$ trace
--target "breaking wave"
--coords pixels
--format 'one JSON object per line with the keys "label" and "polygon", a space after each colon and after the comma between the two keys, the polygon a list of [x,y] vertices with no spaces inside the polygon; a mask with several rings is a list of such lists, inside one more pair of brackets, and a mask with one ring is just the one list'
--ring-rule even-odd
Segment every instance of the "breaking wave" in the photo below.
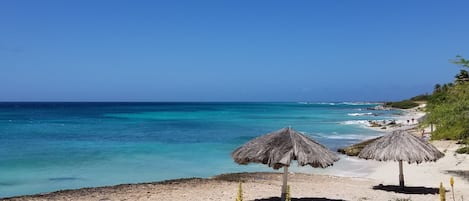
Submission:
{"label": "breaking wave", "polygon": [[369,116],[374,114],[370,112],[369,112],[367,113],[348,113],[349,116]]}

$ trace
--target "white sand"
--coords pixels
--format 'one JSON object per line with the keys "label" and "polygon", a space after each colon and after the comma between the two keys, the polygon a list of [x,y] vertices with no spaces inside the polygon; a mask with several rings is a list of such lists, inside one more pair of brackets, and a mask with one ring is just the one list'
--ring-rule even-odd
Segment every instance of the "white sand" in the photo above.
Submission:
{"label": "white sand", "polygon": [[[243,180],[244,196],[245,200],[263,199],[279,196],[281,187],[281,174],[275,173],[250,173],[248,174],[230,174],[210,179],[186,179],[167,182],[162,182],[143,184],[122,185],[107,187],[93,188],[63,191],[42,195],[17,197],[9,200],[83,200],[98,201],[121,200],[167,200],[172,201],[201,200],[234,200],[237,193],[238,180]],[[380,184],[387,185],[398,185],[398,167],[397,162],[381,162],[352,159],[356,167],[362,166],[368,174],[364,175],[363,169],[357,168],[350,170],[347,177],[342,177],[322,174],[334,174],[334,167],[329,171],[323,171],[320,175],[316,174],[291,173],[289,183],[291,187],[291,193],[293,198],[310,198],[305,200],[322,200],[318,198],[326,198],[330,200],[372,200],[383,201],[394,200],[398,198],[409,198],[414,201],[426,201],[439,200],[439,194],[408,194],[372,189],[372,187]],[[446,173],[447,170],[469,170],[469,163],[467,155],[454,154],[454,150],[459,146],[452,141],[438,141],[434,144],[445,153],[445,157],[434,163],[428,163],[417,165],[404,165],[404,170],[406,185],[411,187],[422,186],[429,188],[437,188],[440,182],[444,182],[445,187],[449,187],[449,179],[451,175]],[[468,178],[455,177],[455,192],[457,200],[461,200],[461,195],[469,201],[469,182]],[[451,192],[447,192],[447,200],[452,200]],[[354,171],[360,173],[359,177],[352,177]]]}
{"label": "white sand", "polygon": [[[402,197],[414,201],[439,201],[439,194],[423,194],[423,191],[431,191],[435,192],[442,181],[447,190],[447,200],[453,200],[449,183],[450,177],[454,176],[455,184],[455,194],[456,200],[469,200],[469,177],[455,176],[446,171],[457,170],[469,171],[469,159],[468,155],[455,154],[455,150],[460,146],[453,141],[434,141],[433,144],[446,155],[435,163],[411,164],[404,164],[404,171],[405,183],[407,187],[420,187],[417,194],[401,193],[393,191],[376,190],[372,188],[381,184],[385,186],[398,185],[398,162],[388,162],[368,161],[346,156],[341,156],[341,160],[331,167],[326,169],[298,168],[292,167],[291,171],[303,173],[289,173],[289,185],[291,185],[291,193],[293,198],[305,198],[301,200],[361,200],[392,201]],[[239,180],[243,180],[244,200],[265,199],[279,196],[281,187],[281,173],[242,173],[240,174],[228,174],[209,179],[187,179],[141,184],[129,184],[105,187],[61,191],[42,195],[24,196],[12,198],[6,200],[81,200],[98,201],[121,200],[143,201],[150,200],[181,201],[196,200],[235,200]],[[416,126],[419,118],[426,114],[418,110],[413,109],[405,111],[404,115],[395,120],[403,126],[383,130],[378,127],[373,130],[389,132],[396,129],[409,129]],[[407,125],[407,120],[414,118],[414,122]],[[418,130],[415,134],[420,135]]]}
{"label": "white sand", "polygon": [[[406,130],[412,129],[418,126],[419,122],[419,119],[425,116],[427,114],[422,109],[426,107],[425,103],[418,106],[418,107],[410,109],[401,109],[402,113],[402,115],[396,116],[394,119],[396,123],[396,126],[390,127],[392,126],[386,126],[385,125],[386,129],[382,129],[382,127],[371,127],[371,125],[370,124],[367,128],[375,131],[382,132],[391,132],[395,130],[401,129]],[[382,123],[380,122],[378,121],[378,123]],[[414,121],[411,120],[414,119]]]}
{"label": "white sand", "polygon": [[[469,171],[469,157],[465,154],[455,154],[455,150],[459,147],[455,141],[434,141],[433,144],[446,154],[445,156],[436,162],[424,163],[418,165],[416,164],[404,164],[404,173],[405,181],[407,186],[417,186],[438,187],[441,181],[446,189],[450,188],[449,180],[452,175],[446,172],[450,170],[464,170]],[[375,180],[386,185],[398,183],[398,162],[385,162],[366,177]],[[459,201],[462,195],[467,199],[469,199],[469,178],[464,179],[460,177],[454,176],[455,184],[455,196]],[[447,193],[447,198],[451,197],[451,193]]]}

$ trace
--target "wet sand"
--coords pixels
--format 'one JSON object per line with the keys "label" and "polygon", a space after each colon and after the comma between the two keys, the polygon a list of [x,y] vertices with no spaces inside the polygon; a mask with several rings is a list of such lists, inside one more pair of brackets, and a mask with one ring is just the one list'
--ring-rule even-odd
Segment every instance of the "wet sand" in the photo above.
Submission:
{"label": "wet sand", "polygon": [[[404,174],[407,188],[403,191],[395,186],[398,184],[398,167],[397,162],[383,162],[360,160],[354,165],[360,165],[364,167],[372,166],[368,173],[359,177],[326,175],[324,174],[334,174],[335,171],[325,172],[318,174],[290,173],[289,178],[293,200],[376,200],[381,201],[394,200],[400,198],[409,198],[414,201],[439,200],[438,189],[440,181],[449,189],[449,180],[450,176],[455,176],[455,193],[457,200],[461,200],[461,196],[469,199],[469,180],[454,173],[450,173],[447,171],[460,171],[469,169],[469,161],[467,156],[453,153],[459,145],[452,141],[437,141],[433,142],[440,150],[445,152],[445,157],[434,163],[426,163],[418,165],[404,165]],[[136,201],[159,200],[184,201],[189,200],[235,200],[237,194],[239,181],[243,181],[244,200],[273,200],[280,196],[282,173],[232,173],[217,176],[208,179],[198,178],[182,179],[151,183],[127,184],[113,186],[60,191],[51,193],[17,197],[5,199],[13,201],[38,200],[86,200],[95,201],[128,200]],[[451,192],[447,192],[447,199],[452,201]]]}

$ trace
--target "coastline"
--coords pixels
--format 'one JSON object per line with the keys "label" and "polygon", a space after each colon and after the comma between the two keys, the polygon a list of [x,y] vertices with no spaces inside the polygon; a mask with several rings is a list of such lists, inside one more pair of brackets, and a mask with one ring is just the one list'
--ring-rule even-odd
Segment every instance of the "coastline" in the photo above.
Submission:
{"label": "coastline", "polygon": [[[413,164],[404,166],[404,172],[407,186],[420,188],[420,192],[414,193],[401,193],[390,190],[374,190],[381,186],[397,185],[398,168],[396,162],[383,162],[360,160],[364,165],[375,164],[374,168],[369,175],[361,177],[352,177],[320,174],[290,173],[289,175],[292,197],[313,200],[384,200],[407,199],[417,201],[440,200],[437,192],[439,183],[443,182],[447,190],[451,191],[449,184],[450,177],[454,175],[455,183],[455,194],[458,201],[462,197],[469,198],[469,179],[447,173],[447,171],[465,169],[469,168],[469,160],[466,156],[453,153],[457,147],[455,141],[434,141],[433,144],[439,149],[445,152],[445,157],[434,163]],[[281,173],[256,172],[252,173],[233,173],[218,175],[211,178],[188,178],[149,183],[127,184],[112,186],[59,191],[50,193],[1,199],[12,201],[39,200],[94,200],[98,201],[117,200],[172,200],[176,201],[191,200],[232,200],[236,198],[239,181],[243,181],[243,195],[245,200],[272,200],[271,197],[278,197],[281,185]],[[446,199],[452,200],[449,191]],[[334,189],[341,189],[340,192]]]}
{"label": "coastline", "polygon": [[[70,190],[61,190],[55,192],[6,198],[0,200],[136,200],[228,200],[235,199],[239,180],[243,180],[244,200],[264,199],[265,200],[273,196],[278,196],[281,183],[281,173],[253,172],[251,173],[231,173],[215,176],[211,178],[187,178],[147,183],[123,184],[112,186],[85,188]],[[389,161],[385,163],[341,155],[341,159],[334,166],[324,169],[316,169],[309,167],[300,168],[292,167],[289,180],[294,198],[326,198],[330,200],[391,200],[401,198],[410,198],[414,200],[438,200],[438,194],[431,193],[423,194],[403,194],[390,191],[376,190],[372,188],[381,185],[397,185],[397,163]],[[449,185],[449,178],[454,175],[456,185],[455,194],[459,196],[469,197],[469,180],[447,172],[451,171],[469,169],[469,163],[466,156],[453,153],[457,147],[456,143],[452,141],[432,141],[434,145],[447,155],[435,163],[426,163],[418,165],[404,165],[406,184],[410,186],[424,186],[426,190],[434,191],[438,186],[440,182],[444,182],[447,188]],[[390,132],[397,129],[415,129],[418,124],[418,120],[426,114],[420,110],[404,110],[400,116],[396,116],[396,126],[392,128],[368,127],[381,135],[385,132]],[[341,192],[335,192],[333,188],[340,188]],[[414,117],[414,122],[406,123]]]}
{"label": "coastline", "polygon": [[[419,107],[408,109],[394,109],[403,112],[392,120],[388,120],[387,123],[380,122],[376,121],[370,121],[370,124],[365,128],[370,129],[379,132],[391,132],[395,130],[399,130],[401,129],[406,130],[410,130],[416,128],[419,124],[421,119],[425,117],[426,113],[422,109],[426,107],[425,103],[418,106]],[[395,124],[390,126],[390,124],[388,123],[392,121],[396,122],[395,123]]]}

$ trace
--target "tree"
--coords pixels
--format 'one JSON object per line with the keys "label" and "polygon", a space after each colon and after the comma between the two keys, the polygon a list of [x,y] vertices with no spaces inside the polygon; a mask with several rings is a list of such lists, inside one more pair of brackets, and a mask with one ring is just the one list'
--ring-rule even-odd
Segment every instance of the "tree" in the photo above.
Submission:
{"label": "tree", "polygon": [[460,70],[460,73],[455,76],[456,80],[455,78],[455,84],[461,84],[469,81],[469,75],[468,71],[464,70]]}
{"label": "tree", "polygon": [[433,139],[448,139],[461,140],[469,138],[469,83],[463,83],[465,84],[460,84],[448,89],[448,91],[434,94],[428,104],[429,115],[428,120],[436,125],[437,129],[433,134]]}
{"label": "tree", "polygon": [[455,60],[454,60],[451,62],[457,65],[459,65],[463,67],[469,68],[469,60],[464,59],[462,56],[458,55],[457,55]]}
{"label": "tree", "polygon": [[[436,125],[437,129],[432,136],[433,139],[443,139],[466,140],[469,138],[469,73],[465,70],[462,69],[455,77],[454,83],[449,83],[441,85],[435,85],[433,93],[429,99],[427,106],[428,116],[426,123]],[[459,65],[464,68],[469,68],[469,61],[458,55],[452,63]]]}
{"label": "tree", "polygon": [[434,87],[434,93],[442,92],[441,91],[441,85],[440,84],[436,84]]}

